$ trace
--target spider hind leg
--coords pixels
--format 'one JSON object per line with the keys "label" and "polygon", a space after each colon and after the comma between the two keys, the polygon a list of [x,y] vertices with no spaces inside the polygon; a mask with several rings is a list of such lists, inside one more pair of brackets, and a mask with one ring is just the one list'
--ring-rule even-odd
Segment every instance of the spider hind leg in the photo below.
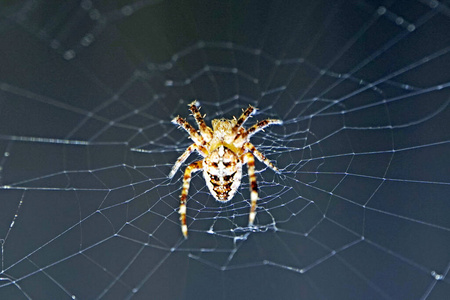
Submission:
{"label": "spider hind leg", "polygon": [[187,238],[188,232],[186,220],[186,211],[187,213],[186,205],[189,188],[191,179],[191,173],[194,172],[201,170],[203,167],[203,161],[196,161],[188,166],[185,171],[183,179],[183,183],[182,190],[180,198],[180,204],[179,211],[181,223],[181,227],[182,231],[184,237]]}
{"label": "spider hind leg", "polygon": [[251,206],[249,216],[249,220],[248,224],[249,226],[253,226],[254,220],[256,215],[256,211],[257,203],[259,197],[258,194],[258,190],[256,177],[255,170],[255,163],[253,154],[248,152],[244,154],[244,161],[247,165],[248,169],[248,173],[250,184],[250,192]]}

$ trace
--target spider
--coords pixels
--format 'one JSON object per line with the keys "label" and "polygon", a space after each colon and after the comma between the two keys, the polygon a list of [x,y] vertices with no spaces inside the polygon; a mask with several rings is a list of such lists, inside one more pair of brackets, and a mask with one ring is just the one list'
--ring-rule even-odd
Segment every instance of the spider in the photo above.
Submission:
{"label": "spider", "polygon": [[204,117],[200,113],[197,100],[188,105],[199,127],[199,132],[180,116],[175,117],[171,122],[187,131],[193,142],[177,160],[169,174],[169,178],[173,177],[182,164],[192,152],[197,151],[204,159],[192,163],[185,168],[179,210],[182,233],[186,239],[188,232],[186,221],[186,203],[192,172],[203,170],[203,176],[210,192],[218,202],[226,202],[231,200],[240,186],[242,175],[242,165],[247,163],[250,185],[251,206],[249,216],[249,226],[252,226],[256,215],[256,205],[258,198],[257,182],[255,172],[255,157],[275,171],[280,172],[249,140],[251,136],[269,126],[275,124],[282,124],[282,120],[272,119],[261,120],[246,130],[241,125],[257,110],[253,106],[249,106],[238,119],[212,119],[212,129],[205,124]]}

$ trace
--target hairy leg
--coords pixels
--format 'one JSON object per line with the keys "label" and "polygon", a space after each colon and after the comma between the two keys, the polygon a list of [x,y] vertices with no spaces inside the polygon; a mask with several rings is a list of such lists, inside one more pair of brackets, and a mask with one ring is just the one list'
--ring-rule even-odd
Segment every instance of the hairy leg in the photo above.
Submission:
{"label": "hairy leg", "polygon": [[196,161],[188,166],[186,169],[184,174],[182,190],[180,198],[180,206],[179,211],[181,223],[181,227],[182,231],[184,237],[187,238],[188,233],[186,221],[186,203],[191,177],[191,173],[197,171],[201,170],[203,168],[203,164],[202,161]]}

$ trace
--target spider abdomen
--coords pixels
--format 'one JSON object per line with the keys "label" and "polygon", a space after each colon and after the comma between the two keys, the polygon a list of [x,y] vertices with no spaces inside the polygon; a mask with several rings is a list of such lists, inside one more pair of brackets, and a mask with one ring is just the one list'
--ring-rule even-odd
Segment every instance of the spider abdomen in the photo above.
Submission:
{"label": "spider abdomen", "polygon": [[203,173],[205,180],[210,192],[216,200],[223,202],[231,200],[236,192],[240,185],[242,174],[242,163],[236,154],[232,150],[222,145],[218,147],[218,148],[211,152],[209,156],[205,157]]}

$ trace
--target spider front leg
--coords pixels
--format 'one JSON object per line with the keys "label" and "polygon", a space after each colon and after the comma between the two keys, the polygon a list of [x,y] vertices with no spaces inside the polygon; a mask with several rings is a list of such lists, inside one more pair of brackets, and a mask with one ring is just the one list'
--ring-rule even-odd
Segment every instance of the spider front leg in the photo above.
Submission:
{"label": "spider front leg", "polygon": [[238,131],[236,130],[241,127],[251,114],[254,113],[255,110],[256,112],[256,108],[252,107],[254,106],[249,105],[249,107],[244,111],[243,112],[239,118],[240,119],[237,119],[236,123],[233,129],[234,131]]}
{"label": "spider front leg", "polygon": [[173,124],[177,124],[182,128],[187,131],[190,137],[194,142],[196,144],[201,145],[205,145],[206,143],[202,137],[202,136],[198,134],[197,130],[194,129],[185,119],[180,117],[181,116],[176,116],[172,121]]}
{"label": "spider front leg", "polygon": [[202,115],[201,115],[198,107],[197,106],[198,102],[197,101],[193,101],[189,106],[190,109],[198,125],[201,134],[204,139],[209,142],[212,139],[213,135],[212,129],[207,126],[204,120]]}
{"label": "spider front leg", "polygon": [[190,184],[191,177],[191,173],[203,169],[203,161],[197,161],[192,163],[186,168],[183,179],[183,183],[182,190],[180,198],[180,204],[179,211],[181,223],[181,227],[182,231],[184,237],[187,238],[188,233],[186,221],[186,210],[187,212],[186,203],[187,197]]}
{"label": "spider front leg", "polygon": [[275,124],[279,125],[282,124],[282,121],[277,119],[267,119],[258,122],[248,129],[247,130],[244,134],[244,137],[249,138],[256,133],[271,125],[275,125]]}
{"label": "spider front leg", "polygon": [[256,209],[258,198],[258,192],[256,176],[255,171],[255,165],[254,156],[250,153],[245,153],[243,159],[244,157],[244,163],[246,163],[248,168],[248,173],[250,184],[250,192],[251,206],[249,216],[249,221],[248,226],[252,226],[253,225],[256,214]]}

